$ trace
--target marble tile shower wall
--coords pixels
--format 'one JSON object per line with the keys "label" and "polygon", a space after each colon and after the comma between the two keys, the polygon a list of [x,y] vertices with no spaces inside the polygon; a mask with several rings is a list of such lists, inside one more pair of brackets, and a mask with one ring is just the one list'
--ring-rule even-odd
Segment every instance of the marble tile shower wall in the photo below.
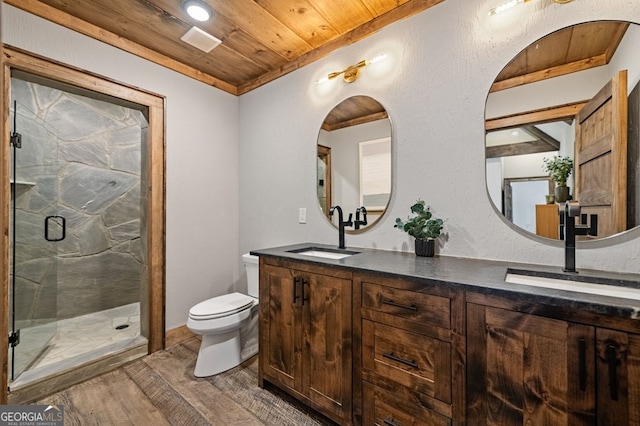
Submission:
{"label": "marble tile shower wall", "polygon": [[[141,244],[141,185],[141,140],[147,122],[139,111],[12,78],[12,98],[18,101],[17,129],[22,135],[23,146],[18,152],[18,169],[15,180],[32,182],[34,185],[16,185],[17,226],[16,259],[16,309],[19,321],[26,325],[53,318],[60,320],[140,301],[141,271],[145,270]],[[43,219],[52,213],[66,217],[66,239],[57,243],[49,243],[43,239]]]}

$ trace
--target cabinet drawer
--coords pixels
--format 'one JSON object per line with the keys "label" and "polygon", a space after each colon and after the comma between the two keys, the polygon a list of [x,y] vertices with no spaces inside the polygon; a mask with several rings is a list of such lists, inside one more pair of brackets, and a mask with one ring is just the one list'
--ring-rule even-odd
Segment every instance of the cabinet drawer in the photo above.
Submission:
{"label": "cabinet drawer", "polygon": [[405,319],[421,322],[447,329],[451,328],[451,303],[450,298],[425,294],[418,292],[389,287],[367,282],[364,282],[362,288],[362,307],[401,317]]}
{"label": "cabinet drawer", "polygon": [[386,378],[446,403],[451,403],[451,344],[431,337],[415,333],[367,320],[362,320],[363,368],[369,370]]}
{"label": "cabinet drawer", "polygon": [[419,399],[409,392],[402,394],[391,392],[367,382],[363,382],[363,426],[375,425],[384,426],[430,425],[434,426],[447,425],[451,425],[450,419],[423,406]]}

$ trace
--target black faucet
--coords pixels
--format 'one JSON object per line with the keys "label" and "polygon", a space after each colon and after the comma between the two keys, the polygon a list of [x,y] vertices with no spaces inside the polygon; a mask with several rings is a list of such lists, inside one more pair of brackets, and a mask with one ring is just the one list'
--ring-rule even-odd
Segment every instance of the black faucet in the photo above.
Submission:
{"label": "black faucet", "polygon": [[[367,212],[366,207],[362,206],[356,209],[356,214],[354,224],[354,226],[356,230],[360,229],[360,225],[365,226],[367,225]],[[361,212],[363,216],[363,220],[360,220],[360,214]]]}
{"label": "black faucet", "polygon": [[349,215],[348,221],[343,221],[343,212],[340,206],[334,206],[330,208],[329,213],[330,216],[333,216],[334,211],[337,210],[338,212],[338,217],[339,239],[339,244],[338,249],[342,249],[346,248],[345,243],[344,230],[345,226],[353,226],[352,217],[351,212]]}
{"label": "black faucet", "polygon": [[[565,239],[565,266],[562,270],[566,272],[577,273],[575,268],[576,248],[576,235],[582,235],[597,236],[597,228],[598,223],[596,214],[591,214],[588,227],[585,223],[587,220],[587,214],[580,214],[580,206],[578,202],[574,201],[567,201],[563,210],[559,208],[559,213],[561,216],[561,228],[560,237]],[[580,215],[580,224],[577,226],[574,219]]]}

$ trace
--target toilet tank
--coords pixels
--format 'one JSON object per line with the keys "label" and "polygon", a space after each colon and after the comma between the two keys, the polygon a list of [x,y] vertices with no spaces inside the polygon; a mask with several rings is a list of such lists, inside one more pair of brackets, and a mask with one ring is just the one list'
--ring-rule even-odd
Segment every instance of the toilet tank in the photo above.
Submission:
{"label": "toilet tank", "polygon": [[243,262],[246,270],[247,280],[247,289],[248,295],[257,298],[259,297],[259,276],[258,272],[259,266],[259,257],[247,253],[242,256]]}

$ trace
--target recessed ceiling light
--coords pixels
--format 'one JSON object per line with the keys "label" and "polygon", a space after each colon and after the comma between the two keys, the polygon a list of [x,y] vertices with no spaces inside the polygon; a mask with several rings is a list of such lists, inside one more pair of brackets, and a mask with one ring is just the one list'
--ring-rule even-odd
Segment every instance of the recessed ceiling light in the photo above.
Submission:
{"label": "recessed ceiling light", "polygon": [[198,21],[206,21],[210,19],[212,13],[210,8],[204,1],[200,0],[184,0],[182,4],[183,9],[194,19]]}

